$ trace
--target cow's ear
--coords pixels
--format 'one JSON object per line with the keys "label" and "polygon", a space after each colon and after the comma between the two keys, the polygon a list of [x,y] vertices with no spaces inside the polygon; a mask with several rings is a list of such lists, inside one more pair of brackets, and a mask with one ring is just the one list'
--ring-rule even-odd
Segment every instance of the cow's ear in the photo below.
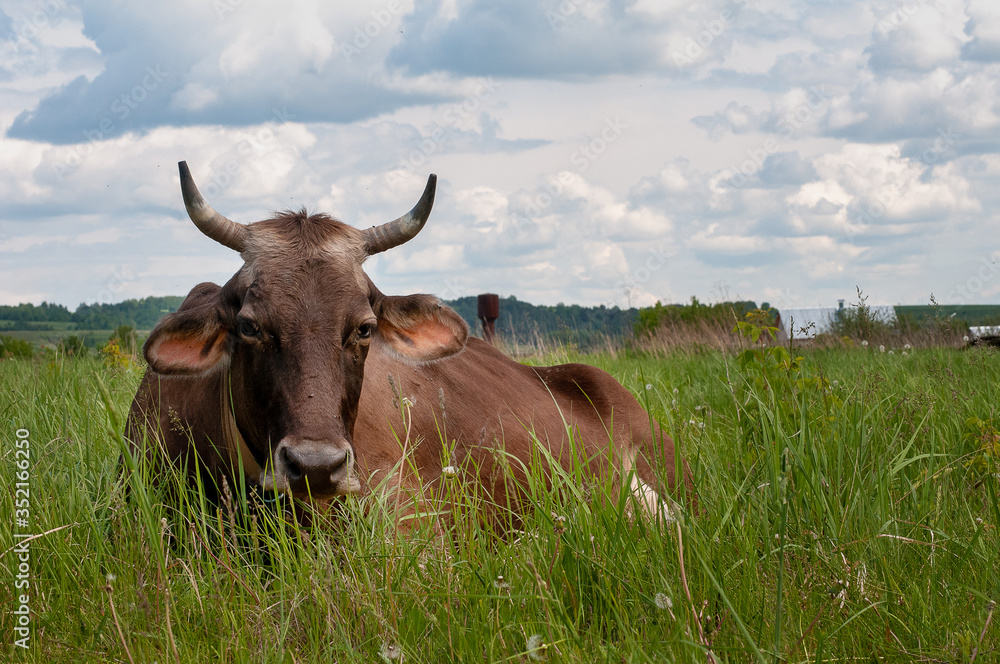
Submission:
{"label": "cow's ear", "polygon": [[152,371],[165,374],[197,374],[210,370],[219,364],[227,354],[228,330],[222,325],[216,304],[207,302],[186,310],[180,310],[163,318],[152,331],[143,348],[145,357]]}
{"label": "cow's ear", "polygon": [[465,346],[469,332],[468,324],[453,310],[444,305],[435,297],[428,295],[412,295],[408,296],[382,296],[375,304],[375,313],[378,318],[377,337],[404,358],[417,362],[438,360],[460,352]]}

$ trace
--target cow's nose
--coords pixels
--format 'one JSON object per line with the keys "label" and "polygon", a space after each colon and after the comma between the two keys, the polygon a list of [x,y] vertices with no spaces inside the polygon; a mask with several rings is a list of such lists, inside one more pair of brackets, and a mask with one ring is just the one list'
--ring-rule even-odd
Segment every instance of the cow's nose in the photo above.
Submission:
{"label": "cow's nose", "polygon": [[274,475],[272,480],[275,488],[286,488],[300,495],[312,494],[320,496],[351,493],[359,488],[357,480],[351,476],[353,461],[349,444],[345,440],[339,443],[304,439],[293,440],[285,438],[274,451]]}

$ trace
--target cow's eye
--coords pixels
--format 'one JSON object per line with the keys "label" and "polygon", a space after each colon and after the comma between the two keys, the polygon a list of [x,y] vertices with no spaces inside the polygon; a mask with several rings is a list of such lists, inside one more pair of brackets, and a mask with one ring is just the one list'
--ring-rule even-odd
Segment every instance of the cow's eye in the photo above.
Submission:
{"label": "cow's eye", "polygon": [[372,324],[368,323],[362,323],[358,328],[358,335],[359,339],[365,340],[370,338],[373,330]]}
{"label": "cow's eye", "polygon": [[260,335],[260,329],[254,321],[246,319],[241,319],[238,324],[238,331],[241,336],[248,338],[258,338]]}

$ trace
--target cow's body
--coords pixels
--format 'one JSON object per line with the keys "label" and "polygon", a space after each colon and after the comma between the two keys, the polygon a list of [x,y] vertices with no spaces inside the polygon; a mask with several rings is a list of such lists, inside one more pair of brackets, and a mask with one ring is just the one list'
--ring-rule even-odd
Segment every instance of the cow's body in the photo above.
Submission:
{"label": "cow's body", "polygon": [[[545,456],[532,449],[539,442],[568,468],[573,461],[566,430],[572,430],[575,444],[583,444],[578,459],[589,459],[592,473],[598,477],[612,468],[624,478],[634,469],[635,479],[630,482],[645,507],[649,507],[650,489],[662,496],[674,492],[675,486],[664,487],[658,477],[673,477],[674,446],[636,400],[619,382],[602,370],[581,363],[538,368],[517,363],[480,339],[470,339],[463,353],[435,362],[414,366],[377,344],[368,355],[354,436],[357,470],[363,493],[400,469],[388,484],[413,494],[441,480],[443,470],[462,474],[458,481],[475,481],[497,505],[505,506],[519,497],[506,495],[505,473],[496,463],[508,454],[514,478],[522,481],[524,468]],[[129,438],[141,442],[145,430],[157,432],[170,458],[176,465],[201,463],[215,481],[206,484],[210,495],[223,479],[237,483],[232,462],[239,454],[226,435],[222,371],[208,376],[169,376],[147,371],[131,409]],[[197,286],[182,307],[219,289],[213,283]],[[149,445],[153,463],[162,457],[159,449]],[[399,464],[406,444],[409,464]],[[257,482],[251,474],[246,481]]]}
{"label": "cow's body", "polygon": [[[223,287],[206,283],[194,288],[179,310],[156,327],[144,349],[150,365],[132,405],[127,432],[136,452],[155,464],[169,459],[175,467],[200,468],[212,479],[205,488],[247,483],[271,490],[324,498],[369,491],[378,486],[401,490],[417,500],[446,474],[481,487],[490,504],[518,508],[520,494],[509,489],[523,480],[526,469],[551,457],[567,468],[577,455],[594,473],[627,481],[646,507],[656,510],[661,499],[676,490],[675,469],[682,466],[688,497],[695,498],[687,464],[675,464],[673,444],[626,389],[604,371],[580,364],[536,368],[518,364],[479,339],[466,339],[467,327],[454,313],[429,296],[385,297],[362,273],[357,247],[385,246],[381,228],[363,233],[326,217],[309,217],[299,214],[245,227],[221,218],[229,225],[205,233],[242,252],[247,264]],[[204,203],[192,182],[184,194],[192,219],[221,217]],[[251,237],[230,237],[249,228]]]}

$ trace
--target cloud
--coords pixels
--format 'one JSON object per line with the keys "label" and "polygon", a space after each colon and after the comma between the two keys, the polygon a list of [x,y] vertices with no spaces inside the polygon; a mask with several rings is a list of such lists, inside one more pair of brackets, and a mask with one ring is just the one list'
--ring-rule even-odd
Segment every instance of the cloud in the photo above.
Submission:
{"label": "cloud", "polygon": [[953,164],[934,167],[900,155],[898,145],[876,146],[854,144],[816,159],[814,165],[820,176],[818,181],[802,187],[790,200],[798,204],[816,204],[822,196],[837,205],[836,220],[845,233],[844,239],[854,244],[864,245],[879,242],[882,237],[917,233],[921,225],[926,223],[949,224],[964,215],[981,211],[981,204],[974,196],[970,184]]}
{"label": "cloud", "polygon": [[[929,235],[950,234],[948,240],[935,243],[945,251],[953,251],[955,229],[964,228],[985,207],[979,193],[988,191],[989,174],[1000,170],[992,161],[980,156],[976,167],[963,161],[932,163],[915,156],[901,156],[899,146],[858,144],[806,156],[797,151],[775,152],[743,187],[721,186],[728,171],[704,172],[694,169],[688,160],[680,160],[667,164],[658,175],[644,178],[631,189],[630,200],[651,208],[672,210],[678,257],[687,269],[704,275],[707,271],[747,284],[757,284],[757,292],[784,293],[783,301],[812,304],[799,292],[840,291],[846,294],[857,282],[880,293],[902,274],[913,274],[912,285],[927,283],[920,271],[913,272],[912,265],[919,264]],[[796,274],[794,288],[781,282]],[[672,270],[672,282],[677,283],[678,270]],[[884,265],[896,265],[895,271],[883,269]]]}
{"label": "cloud", "polygon": [[412,74],[448,72],[462,76],[485,76],[536,78],[560,78],[628,73],[650,70],[660,63],[658,23],[642,11],[627,11],[624,2],[595,2],[591,0],[550,0],[540,3],[529,0],[511,0],[500,6],[488,0],[473,0],[455,5],[438,2],[418,3],[417,9],[404,20],[404,38],[389,55],[388,63]]}
{"label": "cloud", "polygon": [[14,29],[14,20],[0,8],[0,40],[7,41],[16,36]]}
{"label": "cloud", "polygon": [[694,125],[706,131],[711,139],[720,140],[730,133],[735,134],[741,134],[759,130],[764,123],[765,119],[757,114],[751,107],[731,101],[724,110],[705,116],[696,116],[691,120]]}
{"label": "cloud", "polygon": [[0,244],[0,253],[22,253],[32,248],[52,243],[64,242],[70,238],[66,235],[22,235],[14,237],[6,237]]}
{"label": "cloud", "polygon": [[875,28],[873,43],[866,51],[869,55],[869,65],[873,71],[880,72],[898,70],[908,70],[918,72],[927,72],[955,61],[961,52],[963,44],[967,37],[963,30],[965,18],[961,11],[947,11],[943,13],[930,4],[913,2],[898,5],[888,14],[881,18]]}
{"label": "cloud", "polygon": [[990,0],[969,0],[966,10],[969,16],[969,20],[966,26],[966,33],[972,38],[963,46],[962,55],[964,59],[986,62],[995,62],[1000,61],[1000,6]]}
{"label": "cloud", "polygon": [[817,173],[811,162],[801,158],[795,151],[772,154],[767,157],[761,169],[758,177],[762,186],[777,188],[790,185],[801,185],[811,181],[817,177]]}
{"label": "cloud", "polygon": [[[386,11],[385,27],[375,20],[374,37],[368,37],[363,50],[351,45],[374,19],[355,13],[357,24],[338,22],[333,8],[306,0],[298,0],[285,10],[297,20],[274,22],[271,8],[221,2],[196,6],[168,5],[153,13],[138,5],[113,6],[90,0],[81,3],[84,29],[104,58],[104,69],[92,79],[81,75],[44,97],[35,108],[20,113],[6,132],[9,137],[63,144],[119,137],[131,132],[143,133],[157,127],[194,125],[251,126],[271,119],[279,108],[292,120],[300,122],[351,122],[379,115],[405,106],[442,101],[450,96],[429,90],[394,88],[392,82],[364,60],[388,48],[402,11],[394,15]],[[229,9],[218,15],[219,7]]]}

